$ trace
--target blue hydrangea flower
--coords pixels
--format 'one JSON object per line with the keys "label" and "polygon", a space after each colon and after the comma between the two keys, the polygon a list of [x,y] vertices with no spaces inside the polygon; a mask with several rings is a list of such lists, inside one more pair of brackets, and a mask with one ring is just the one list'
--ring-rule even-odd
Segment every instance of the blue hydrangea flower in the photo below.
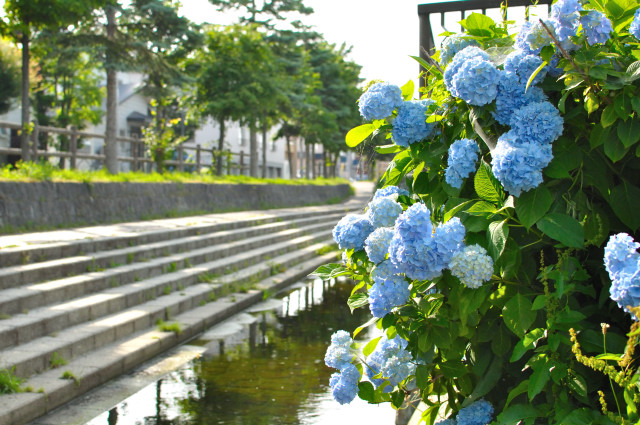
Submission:
{"label": "blue hydrangea flower", "polygon": [[347,404],[354,400],[358,392],[358,384],[360,377],[360,373],[356,367],[352,364],[350,364],[338,373],[334,373],[330,378],[330,385],[334,399],[341,404]]}
{"label": "blue hydrangea flower", "polygon": [[376,282],[380,282],[385,280],[393,276],[401,273],[399,269],[388,259],[378,264],[372,271],[371,274],[371,278]]}
{"label": "blue hydrangea flower", "polygon": [[385,260],[393,233],[393,228],[389,227],[380,227],[375,230],[369,235],[365,241],[365,251],[369,259],[374,263],[379,263]]}
{"label": "blue hydrangea flower", "polygon": [[339,330],[331,336],[331,344],[328,348],[325,354],[325,364],[330,367],[337,369],[342,369],[350,365],[354,357],[355,353],[351,346],[354,342],[349,333],[343,330]]}
{"label": "blue hydrangea flower", "polygon": [[394,234],[389,247],[389,258],[399,271],[411,279],[423,280],[432,279],[441,275],[443,269],[447,267],[452,255],[462,248],[465,234],[464,228],[459,219],[454,218],[439,226],[434,231],[430,219],[430,212],[424,204],[417,203],[411,206],[397,219],[394,229]]}
{"label": "blue hydrangea flower", "polygon": [[453,255],[449,264],[449,268],[452,274],[460,279],[461,283],[470,288],[478,288],[485,282],[490,280],[493,273],[493,261],[484,248],[476,244],[467,247]]}
{"label": "blue hydrangea flower", "polygon": [[580,18],[583,29],[589,45],[599,44],[603,44],[610,38],[610,34],[613,30],[611,21],[606,16],[600,12],[592,10]]}
{"label": "blue hydrangea flower", "polygon": [[552,5],[551,22],[554,28],[558,40],[562,42],[577,34],[578,29],[580,22],[580,16],[579,11],[583,10],[579,0],[559,0]]}
{"label": "blue hydrangea flower", "polygon": [[434,102],[430,100],[420,100],[416,101],[406,101],[398,108],[398,112],[393,122],[392,137],[395,143],[400,146],[408,147],[408,145],[426,138],[431,135],[434,125],[426,123],[426,116],[427,108]]}
{"label": "blue hydrangea flower", "polygon": [[451,62],[446,69],[443,77],[446,88],[450,91],[452,95],[458,97],[453,85],[453,81],[455,76],[459,70],[467,61],[475,58],[489,61],[490,57],[486,52],[479,48],[474,46],[467,46],[456,54]]}
{"label": "blue hydrangea flower", "polygon": [[367,213],[368,218],[375,228],[382,227],[391,227],[394,225],[397,218],[403,211],[402,205],[395,201],[389,197],[378,197],[380,198],[375,198],[369,203]]}
{"label": "blue hydrangea flower", "polygon": [[[516,74],[521,82],[525,87],[529,79],[535,70],[541,65],[543,61],[539,56],[520,50],[516,50],[509,54],[505,60],[504,66],[504,70]],[[533,80],[532,84],[537,84],[543,80],[546,75],[549,66],[545,66],[536,76]]]}
{"label": "blue hydrangea flower", "polygon": [[349,249],[362,250],[364,247],[364,241],[374,229],[374,228],[367,216],[358,214],[348,214],[337,223],[332,232],[333,238],[338,244],[340,249]]}
{"label": "blue hydrangea flower", "polygon": [[542,145],[535,143],[519,141],[511,131],[502,135],[498,140],[497,146],[492,153],[492,169],[493,173],[507,191],[516,197],[520,195],[522,191],[527,191],[537,187],[543,181],[542,174],[542,169],[547,166],[553,157],[551,145],[549,144]]}
{"label": "blue hydrangea flower", "polygon": [[456,54],[463,49],[468,46],[478,46],[478,42],[470,38],[464,36],[464,34],[456,34],[446,38],[443,42],[440,52],[440,63],[444,65],[448,64]]}
{"label": "blue hydrangea flower", "polygon": [[360,96],[358,103],[360,113],[366,120],[383,119],[391,115],[394,109],[400,106],[403,102],[401,89],[397,86],[385,82],[383,83],[376,83],[370,86],[368,90]]}
{"label": "blue hydrangea flower", "polygon": [[[636,307],[640,306],[640,255],[637,251],[640,245],[634,241],[632,237],[625,233],[621,233],[616,235],[612,236],[605,247],[604,262],[606,268],[612,281],[610,289],[610,297],[625,311],[631,313],[629,307]],[[633,313],[632,318],[637,321],[639,318]]]}
{"label": "blue hydrangea flower", "polygon": [[494,410],[492,405],[485,400],[481,399],[470,405],[460,410],[457,415],[456,418],[457,425],[486,425],[491,422]]}
{"label": "blue hydrangea flower", "polygon": [[629,31],[636,39],[640,40],[640,9],[637,9],[635,13],[634,18],[630,26]]}
{"label": "blue hydrangea flower", "polygon": [[481,106],[493,102],[497,93],[497,86],[499,79],[499,71],[490,61],[478,58],[473,58],[466,61],[458,70],[451,82],[453,87],[452,94],[457,97],[472,105]]}
{"label": "blue hydrangea flower", "polygon": [[[377,389],[387,381],[392,386],[386,386],[384,392],[391,392],[393,387],[410,375],[414,373],[415,369],[415,365],[411,362],[412,358],[409,352],[406,351],[407,341],[397,336],[390,340],[384,335],[378,342],[376,348],[367,359],[365,367],[365,372],[367,376]],[[377,374],[382,374],[382,378],[375,378]]]}
{"label": "blue hydrangea flower", "polygon": [[626,266],[631,263],[636,263],[640,255],[636,250],[640,247],[639,243],[635,242],[631,236],[625,233],[620,233],[610,237],[604,251],[604,263],[607,271],[612,279],[615,279]]}
{"label": "blue hydrangea flower", "polygon": [[514,111],[513,117],[510,121],[512,131],[517,138],[523,141],[540,144],[548,144],[553,142],[562,134],[564,121],[558,110],[554,105],[547,101],[542,101],[528,104]]}
{"label": "blue hydrangea flower", "polygon": [[409,286],[404,277],[399,275],[392,275],[383,280],[378,278],[369,290],[369,297],[368,297],[370,309],[374,317],[381,318],[390,312],[396,307],[404,304],[409,300],[410,294]]}
{"label": "blue hydrangea flower", "polygon": [[[522,49],[524,42],[532,53],[539,54],[542,48],[549,45],[554,41],[542,24],[537,20],[527,25],[523,25],[522,30],[521,28],[523,42],[519,43],[517,47]],[[549,30],[553,31],[554,27],[552,21],[543,19],[543,21]]]}
{"label": "blue hydrangea flower", "polygon": [[398,196],[402,195],[406,196],[410,195],[408,191],[399,187],[391,185],[392,186],[387,186],[376,191],[373,198],[374,200],[383,197],[392,197],[392,199],[396,200]]}
{"label": "blue hydrangea flower", "polygon": [[475,171],[480,150],[476,142],[470,139],[461,139],[456,141],[449,147],[448,154],[448,166],[445,172],[445,181],[450,185],[459,189],[462,185],[462,180],[468,177],[469,174]]}
{"label": "blue hydrangea flower", "polygon": [[510,125],[515,111],[531,103],[540,102],[547,99],[542,89],[535,86],[531,86],[525,91],[526,84],[522,83],[517,75],[511,72],[500,72],[501,78],[498,85],[498,89],[495,104],[494,118],[500,123],[504,125]]}

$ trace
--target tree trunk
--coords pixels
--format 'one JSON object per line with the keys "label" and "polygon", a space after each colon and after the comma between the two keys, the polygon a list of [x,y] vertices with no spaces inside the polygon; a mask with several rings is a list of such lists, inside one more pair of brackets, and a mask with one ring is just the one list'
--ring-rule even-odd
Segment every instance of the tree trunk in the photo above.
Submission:
{"label": "tree trunk", "polygon": [[310,166],[311,168],[310,153],[310,148],[309,144],[305,143],[305,177],[306,179],[310,179],[311,173]]}
{"label": "tree trunk", "polygon": [[325,151],[323,148],[323,156],[322,173],[322,177],[327,178],[328,176],[327,156],[327,154],[326,149]]}
{"label": "tree trunk", "polygon": [[316,179],[317,175],[316,169],[315,152],[315,144],[311,144],[311,152],[310,156],[311,164],[311,177],[312,179]]}
{"label": "tree trunk", "polygon": [[290,144],[290,136],[285,136],[286,142],[286,148],[287,158],[289,163],[290,179],[294,179],[295,178],[294,173],[294,166],[293,161],[292,152]]}
{"label": "tree trunk", "polygon": [[[109,47],[106,52],[107,86],[107,96],[106,127],[104,151],[105,157],[105,165],[108,171],[112,174],[118,174],[118,148],[116,139],[117,135],[117,106],[118,102],[117,83],[117,76],[113,61],[113,55]],[[108,41],[114,41],[116,33],[115,10],[115,6],[107,5],[105,9],[107,20],[106,30],[107,34]]]}
{"label": "tree trunk", "polygon": [[249,127],[250,131],[250,135],[249,139],[250,143],[250,177],[258,177],[258,160],[257,143],[258,145],[257,138],[257,132],[254,125],[252,123]]}
{"label": "tree trunk", "polygon": [[219,120],[220,129],[220,133],[218,145],[218,156],[216,160],[216,175],[221,176],[222,174],[223,161],[223,157],[222,153],[224,148],[225,126],[225,122],[224,118]]}
{"label": "tree trunk", "polygon": [[30,137],[28,130],[30,122],[30,110],[29,87],[29,35],[26,30],[22,37],[21,43],[22,45],[22,100],[21,98],[22,106],[21,117],[22,121],[21,144],[21,154],[22,160],[26,162],[30,160]]}
{"label": "tree trunk", "polygon": [[268,146],[267,139],[267,125],[266,123],[262,125],[262,178],[266,178],[267,176],[267,144]]}

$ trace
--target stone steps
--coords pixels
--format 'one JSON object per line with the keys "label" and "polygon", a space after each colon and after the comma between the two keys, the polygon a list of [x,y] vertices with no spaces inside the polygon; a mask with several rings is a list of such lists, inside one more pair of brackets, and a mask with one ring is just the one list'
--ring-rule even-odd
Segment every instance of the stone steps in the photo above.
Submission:
{"label": "stone steps", "polygon": [[[9,371],[24,380],[21,393],[0,395],[0,425],[24,424],[40,416],[170,348],[194,338],[211,326],[306,276],[320,265],[336,260],[337,250],[324,253],[333,243],[330,230],[346,212],[361,209],[367,198],[357,197],[341,205],[214,215],[61,231],[48,234],[17,236],[15,245],[6,237],[0,237],[0,368]],[[63,240],[55,240],[54,233]]]}

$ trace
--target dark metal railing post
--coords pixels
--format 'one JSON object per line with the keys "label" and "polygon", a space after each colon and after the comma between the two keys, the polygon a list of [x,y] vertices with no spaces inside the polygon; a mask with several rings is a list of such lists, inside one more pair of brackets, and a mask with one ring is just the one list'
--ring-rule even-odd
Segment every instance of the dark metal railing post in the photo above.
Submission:
{"label": "dark metal railing post", "polygon": [[195,171],[196,173],[200,173],[201,165],[201,147],[202,146],[198,145],[196,147],[196,167]]}
{"label": "dark metal railing post", "polygon": [[71,126],[71,133],[69,150],[71,154],[69,164],[72,170],[76,169],[77,163],[77,143],[78,139],[77,128],[76,126]]}

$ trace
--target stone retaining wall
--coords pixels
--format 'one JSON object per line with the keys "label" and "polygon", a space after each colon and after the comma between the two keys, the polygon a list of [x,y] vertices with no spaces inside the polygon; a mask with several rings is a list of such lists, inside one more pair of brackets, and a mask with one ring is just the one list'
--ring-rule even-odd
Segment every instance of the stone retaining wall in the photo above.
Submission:
{"label": "stone retaining wall", "polygon": [[303,206],[340,202],[352,194],[348,184],[329,186],[278,185],[182,183],[88,183],[52,182],[0,182],[0,232],[20,228],[52,227],[133,221],[194,213],[207,213]]}

